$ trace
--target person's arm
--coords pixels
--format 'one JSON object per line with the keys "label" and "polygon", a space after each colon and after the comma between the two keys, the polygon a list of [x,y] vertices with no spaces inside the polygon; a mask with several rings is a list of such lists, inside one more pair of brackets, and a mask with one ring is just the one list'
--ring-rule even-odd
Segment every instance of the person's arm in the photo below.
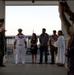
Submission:
{"label": "person's arm", "polygon": [[16,49],[16,39],[14,42],[14,49]]}
{"label": "person's arm", "polygon": [[41,34],[39,38],[40,46],[42,44],[41,39]]}
{"label": "person's arm", "polygon": [[24,35],[24,40],[25,48],[27,48],[27,46],[26,37]]}
{"label": "person's arm", "polygon": [[38,41],[38,40],[36,37],[36,45]]}
{"label": "person's arm", "polygon": [[15,36],[14,43],[14,49],[16,49],[17,37],[18,36]]}
{"label": "person's arm", "polygon": [[51,37],[49,40],[49,47],[51,44]]}
{"label": "person's arm", "polygon": [[27,48],[27,43],[28,42],[24,41],[25,45],[25,48]]}

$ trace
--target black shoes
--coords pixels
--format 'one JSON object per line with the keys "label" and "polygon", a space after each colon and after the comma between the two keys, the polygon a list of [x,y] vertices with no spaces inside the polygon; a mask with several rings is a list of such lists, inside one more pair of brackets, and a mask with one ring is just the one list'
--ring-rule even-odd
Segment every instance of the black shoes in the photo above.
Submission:
{"label": "black shoes", "polygon": [[[45,63],[39,62],[39,64],[43,64]],[[46,61],[45,64],[48,64]]]}
{"label": "black shoes", "polygon": [[42,64],[42,62],[39,62],[39,64]]}
{"label": "black shoes", "polygon": [[58,63],[57,65],[60,67],[63,67],[65,65],[63,64]]}
{"label": "black shoes", "polygon": [[45,64],[48,64],[46,61]]}
{"label": "black shoes", "polygon": [[0,65],[0,67],[7,67],[4,65]]}
{"label": "black shoes", "polygon": [[52,65],[56,63],[50,63]]}

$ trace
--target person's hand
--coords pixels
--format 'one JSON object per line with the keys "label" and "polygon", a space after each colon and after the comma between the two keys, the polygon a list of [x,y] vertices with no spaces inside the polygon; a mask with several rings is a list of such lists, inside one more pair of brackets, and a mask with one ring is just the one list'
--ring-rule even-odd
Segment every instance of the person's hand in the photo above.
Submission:
{"label": "person's hand", "polygon": [[63,9],[62,5],[61,5],[59,1],[59,5],[58,10],[60,14],[64,12]]}

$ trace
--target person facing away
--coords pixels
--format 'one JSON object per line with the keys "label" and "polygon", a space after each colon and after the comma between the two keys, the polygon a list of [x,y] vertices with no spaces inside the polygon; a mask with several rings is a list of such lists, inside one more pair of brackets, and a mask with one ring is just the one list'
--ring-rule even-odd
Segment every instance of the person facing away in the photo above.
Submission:
{"label": "person facing away", "polygon": [[45,55],[45,64],[47,64],[48,58],[48,53],[47,55],[48,51],[48,44],[49,36],[46,32],[46,29],[44,28],[43,27],[42,32],[39,38],[40,46],[40,60],[39,64],[42,64],[43,60],[43,51]]}
{"label": "person facing away", "polygon": [[59,63],[56,65],[60,66],[64,66],[65,62],[65,39],[61,30],[59,30],[58,33],[58,39],[56,43],[58,48],[58,54],[57,52],[58,59],[57,63]]}
{"label": "person facing away", "polygon": [[31,49],[32,59],[32,63],[36,63],[37,57],[37,44],[38,40],[36,34],[34,32],[31,37],[31,42],[30,40],[31,45]]}
{"label": "person facing away", "polygon": [[53,30],[53,34],[50,39],[49,42],[50,49],[51,57],[51,63],[49,64],[55,64],[54,53],[57,54],[57,47],[55,46],[54,45],[58,38],[58,35],[56,34],[56,30]]}
{"label": "person facing away", "polygon": [[4,49],[5,51],[5,31],[6,31],[4,27],[3,28],[4,20],[5,19],[0,19],[0,67],[5,67],[5,65],[3,63],[4,51],[5,53]]}
{"label": "person facing away", "polygon": [[22,64],[25,64],[25,48],[27,47],[26,38],[24,34],[22,33],[22,29],[20,29],[22,28],[18,29],[18,33],[15,37],[14,44],[15,58],[15,64],[19,64],[17,63],[22,62]]}

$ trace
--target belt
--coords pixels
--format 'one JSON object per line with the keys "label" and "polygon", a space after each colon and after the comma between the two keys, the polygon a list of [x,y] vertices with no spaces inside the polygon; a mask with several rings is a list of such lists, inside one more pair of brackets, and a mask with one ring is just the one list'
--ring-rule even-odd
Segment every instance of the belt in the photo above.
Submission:
{"label": "belt", "polygon": [[18,46],[24,46],[22,44],[18,44]]}

